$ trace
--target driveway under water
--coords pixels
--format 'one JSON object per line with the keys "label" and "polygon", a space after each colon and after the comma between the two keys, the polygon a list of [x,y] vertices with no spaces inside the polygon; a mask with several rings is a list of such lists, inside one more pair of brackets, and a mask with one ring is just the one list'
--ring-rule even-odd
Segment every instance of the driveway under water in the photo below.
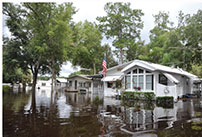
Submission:
{"label": "driveway under water", "polygon": [[104,98],[103,101],[93,101],[95,97],[90,94],[68,93],[60,90],[57,95],[56,93],[51,100],[51,93],[49,89],[40,89],[36,91],[35,101],[33,104],[33,98],[30,92],[23,93],[21,92],[3,93],[3,136],[6,137],[80,137],[94,137],[98,136],[115,137],[129,136],[146,137],[163,137],[167,136],[190,137],[192,136],[197,137],[202,137],[202,99],[194,99],[180,100],[172,106],[166,107],[157,106],[154,102],[126,101],[117,100],[113,98]]}

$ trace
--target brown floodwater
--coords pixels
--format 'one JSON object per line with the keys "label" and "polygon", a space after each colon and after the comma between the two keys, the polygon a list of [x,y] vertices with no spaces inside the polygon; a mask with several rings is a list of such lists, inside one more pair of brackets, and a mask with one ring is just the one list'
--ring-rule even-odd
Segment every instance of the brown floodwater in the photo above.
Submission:
{"label": "brown floodwater", "polygon": [[69,93],[59,90],[57,94],[54,93],[51,100],[51,90],[47,88],[42,89],[37,89],[35,98],[32,97],[30,92],[16,92],[18,91],[3,94],[3,136],[6,137],[99,137],[125,137],[129,136],[140,137],[202,137],[202,99],[193,99],[179,100],[177,103],[160,106],[152,102],[128,101],[123,101],[112,98],[104,98],[100,95],[101,100],[95,99],[94,95],[88,94]]}

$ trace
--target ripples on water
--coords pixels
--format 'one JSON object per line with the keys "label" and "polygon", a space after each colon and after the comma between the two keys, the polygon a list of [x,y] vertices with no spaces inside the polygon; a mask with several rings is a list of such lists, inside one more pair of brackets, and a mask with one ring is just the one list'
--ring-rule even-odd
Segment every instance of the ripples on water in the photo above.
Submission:
{"label": "ripples on water", "polygon": [[90,94],[66,93],[61,90],[56,94],[55,92],[51,100],[51,90],[48,88],[43,88],[41,89],[37,89],[36,96],[35,109],[31,109],[33,105],[32,98],[30,92],[23,93],[21,92],[7,93],[3,95],[3,137],[13,137],[17,136],[22,137],[74,137],[84,136],[86,137],[103,136],[113,136],[117,137],[128,136],[156,137],[171,136],[180,136],[184,137],[195,136],[202,136],[202,133],[200,129],[202,126],[202,100],[198,99],[188,100],[185,101],[181,100],[176,103],[171,107],[165,108],[158,106],[153,102],[144,102],[132,101],[122,102],[122,101],[110,98],[105,98],[99,103],[93,103],[94,97]]}

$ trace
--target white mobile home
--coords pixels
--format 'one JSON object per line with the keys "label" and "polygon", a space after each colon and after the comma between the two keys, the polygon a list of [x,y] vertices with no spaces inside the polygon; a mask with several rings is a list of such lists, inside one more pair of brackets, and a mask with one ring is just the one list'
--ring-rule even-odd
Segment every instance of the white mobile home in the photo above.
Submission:
{"label": "white mobile home", "polygon": [[51,88],[52,83],[50,78],[49,80],[37,80],[37,83],[36,88]]}
{"label": "white mobile home", "polygon": [[92,82],[91,78],[86,77],[88,76],[82,75],[77,75],[67,78],[68,83],[67,86],[66,91],[70,91],[79,92],[77,91],[82,92],[92,92]]}
{"label": "white mobile home", "polygon": [[[140,60],[135,60],[127,64],[119,65],[119,69],[122,65],[122,69],[117,73],[117,67],[113,67],[115,68],[108,70],[110,71],[103,80],[106,81],[106,79],[110,79],[111,78],[113,74],[120,74],[115,76],[115,81],[119,79],[118,78],[122,80],[122,90],[138,92],[138,91],[145,92],[154,92],[156,96],[173,96],[175,100],[176,99],[183,96],[184,95],[189,94],[193,94],[193,86],[194,80],[199,79],[194,75],[189,73],[178,68],[173,68],[161,65],[148,62]],[[105,95],[108,95],[114,93],[112,89],[110,91],[108,88],[107,82],[105,82],[105,85],[104,89],[107,89]]]}
{"label": "white mobile home", "polygon": [[63,78],[57,78],[57,86],[60,86],[58,87],[63,88],[67,86],[67,79]]}

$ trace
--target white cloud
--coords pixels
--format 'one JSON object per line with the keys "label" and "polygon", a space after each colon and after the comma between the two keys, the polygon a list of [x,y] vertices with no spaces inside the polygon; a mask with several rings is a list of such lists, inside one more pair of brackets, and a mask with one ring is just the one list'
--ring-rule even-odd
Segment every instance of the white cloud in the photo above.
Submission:
{"label": "white cloud", "polygon": [[72,66],[71,62],[67,61],[67,62],[63,64],[61,69],[60,76],[68,77],[71,73],[75,72],[80,70],[80,67],[78,66]]}

